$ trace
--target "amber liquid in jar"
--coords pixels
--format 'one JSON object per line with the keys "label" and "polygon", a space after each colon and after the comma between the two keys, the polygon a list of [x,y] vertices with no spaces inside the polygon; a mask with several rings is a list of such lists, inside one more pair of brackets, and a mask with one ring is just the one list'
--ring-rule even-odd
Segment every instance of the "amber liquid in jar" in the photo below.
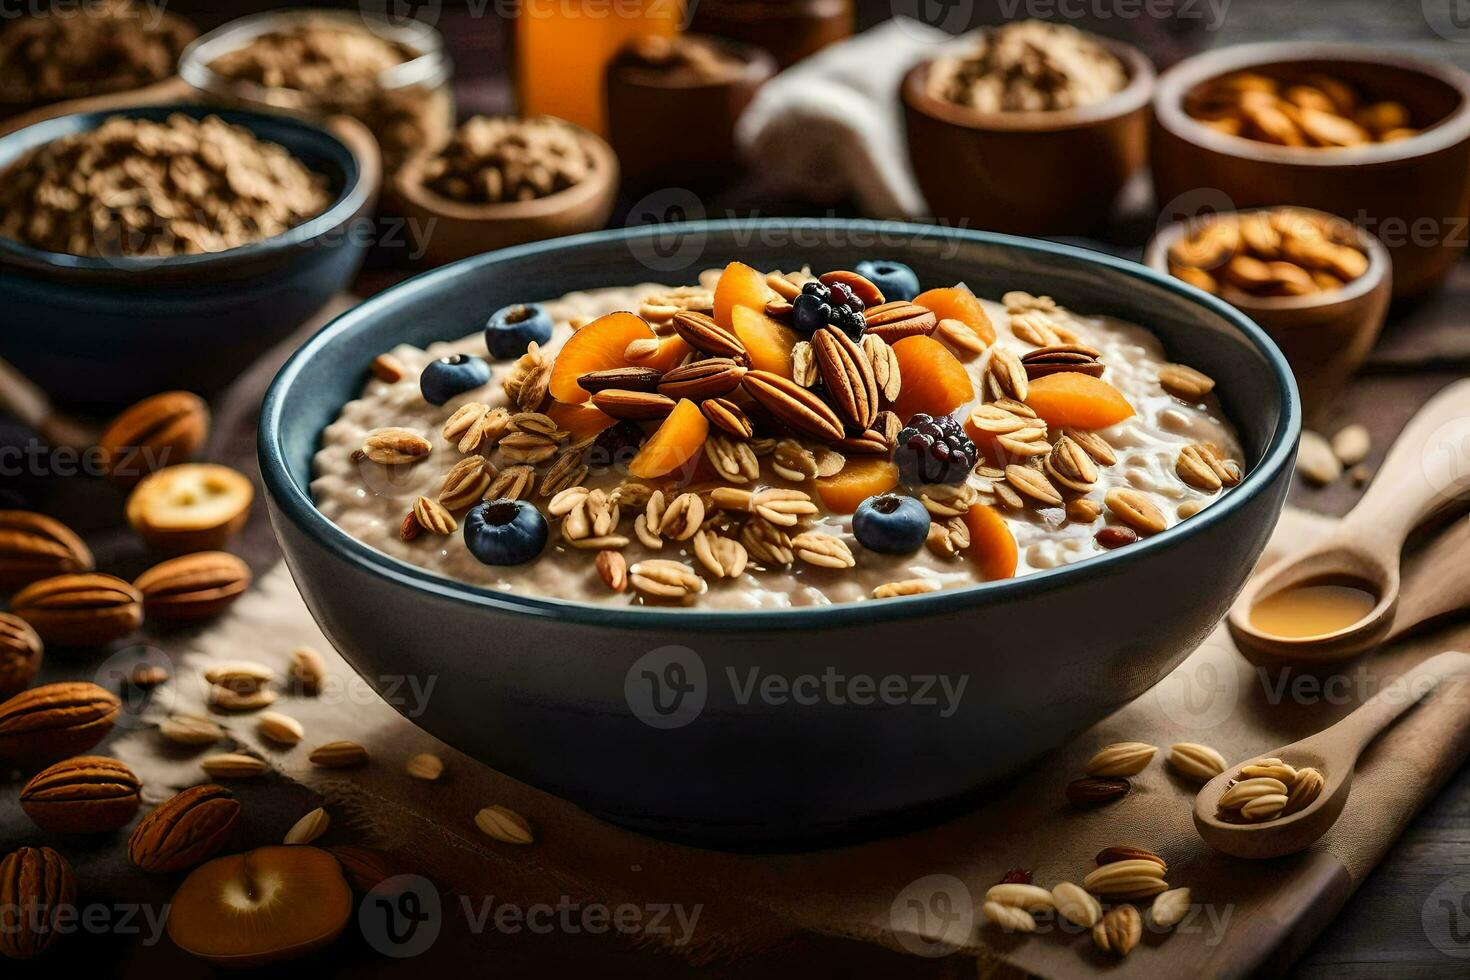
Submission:
{"label": "amber liquid in jar", "polygon": [[683,20],[684,0],[521,0],[517,21],[517,67],[520,111],[525,115],[547,114],[563,118],[600,135],[607,135],[603,83],[606,66],[623,45],[634,38],[647,35],[674,36]]}

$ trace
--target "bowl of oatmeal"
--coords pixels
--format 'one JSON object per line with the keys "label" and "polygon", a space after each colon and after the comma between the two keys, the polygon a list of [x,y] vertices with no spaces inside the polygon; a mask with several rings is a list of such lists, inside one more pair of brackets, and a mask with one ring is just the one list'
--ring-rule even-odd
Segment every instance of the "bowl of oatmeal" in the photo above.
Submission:
{"label": "bowl of oatmeal", "polygon": [[306,343],[275,380],[263,410],[259,451],[276,529],[296,579],[325,632],[364,676],[452,676],[417,721],[438,736],[504,770],[638,830],[726,846],[820,843],[947,811],[1150,687],[1218,623],[1258,556],[1282,504],[1300,420],[1294,384],[1278,350],[1237,310],[1144,267],[1060,245],[926,226],[777,221],[688,224],[602,233],[508,249],[443,268],[367,302]]}
{"label": "bowl of oatmeal", "polygon": [[0,332],[0,354],[60,401],[77,406],[111,407],[172,386],[209,393],[238,376],[241,366],[299,327],[350,281],[362,260],[362,243],[351,227],[370,208],[378,187],[377,150],[361,125],[346,119],[326,128],[288,117],[180,104],[64,114],[0,137],[0,298],[7,311],[7,328]]}
{"label": "bowl of oatmeal", "polygon": [[910,162],[934,217],[1014,234],[1049,235],[1081,233],[1098,228],[1110,213],[1122,188],[1147,160],[1148,107],[1156,75],[1147,55],[1132,46],[1053,22],[1023,21],[985,30],[951,44],[943,56],[915,65],[900,85]]}

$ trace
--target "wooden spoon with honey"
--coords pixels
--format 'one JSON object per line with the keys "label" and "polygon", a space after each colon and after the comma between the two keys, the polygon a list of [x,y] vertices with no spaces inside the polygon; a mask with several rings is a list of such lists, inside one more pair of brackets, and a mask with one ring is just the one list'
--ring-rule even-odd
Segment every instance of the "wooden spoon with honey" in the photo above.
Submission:
{"label": "wooden spoon with honey", "polygon": [[1264,754],[1298,769],[1312,767],[1323,775],[1323,785],[1315,797],[1297,812],[1267,820],[1249,821],[1235,817],[1223,818],[1218,804],[1242,767],[1234,765],[1205,785],[1197,795],[1192,818],[1200,835],[1210,845],[1233,856],[1256,859],[1278,857],[1304,850],[1325,834],[1337,820],[1347,802],[1358,758],[1368,745],[1398,718],[1449,678],[1470,675],[1470,654],[1451,651],[1432,656],[1386,685],[1381,691],[1332,727],[1304,739]]}
{"label": "wooden spoon with honey", "polygon": [[[1470,379],[1451,384],[1427,402],[1400,434],[1374,481],[1356,507],[1324,539],[1279,560],[1253,577],[1236,601],[1227,620],[1233,639],[1243,650],[1297,662],[1325,663],[1346,659],[1378,645],[1395,632],[1401,589],[1401,553],[1408,534],[1430,517],[1460,503],[1470,489]],[[1467,577],[1457,573],[1449,581],[1457,584]],[[1460,603],[1466,596],[1461,592],[1450,598]],[[1444,605],[1445,595],[1428,605]],[[1433,611],[1435,616],[1458,606]]]}

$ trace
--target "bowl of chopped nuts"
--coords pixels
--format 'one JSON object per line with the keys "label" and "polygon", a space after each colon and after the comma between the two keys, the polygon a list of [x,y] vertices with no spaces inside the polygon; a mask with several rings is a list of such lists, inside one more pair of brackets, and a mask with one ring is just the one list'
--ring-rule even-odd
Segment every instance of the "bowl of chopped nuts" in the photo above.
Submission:
{"label": "bowl of chopped nuts", "polygon": [[1470,74],[1445,61],[1430,62],[1368,46],[1293,42],[1242,45],[1201,53],[1174,66],[1160,77],[1156,93],[1152,167],[1157,197],[1166,213],[1290,206],[1313,208],[1344,217],[1375,235],[1392,256],[1394,298],[1418,295],[1437,287],[1465,247],[1465,230],[1470,221]]}
{"label": "bowl of chopped nuts", "polygon": [[474,117],[460,125],[446,146],[428,148],[408,160],[391,181],[394,210],[408,218],[420,250],[431,263],[442,264],[503,247],[599,229],[611,213],[619,182],[619,161],[606,141],[579,127],[555,117]]}
{"label": "bowl of chopped nuts", "polygon": [[1223,299],[1250,316],[1274,339],[1294,369],[1308,419],[1330,406],[1331,399],[1361,365],[1383,327],[1392,294],[1393,266],[1387,249],[1373,235],[1342,218],[1312,209],[1280,207],[1214,214],[1168,225],[1155,235],[1145,251],[1144,263]]}
{"label": "bowl of chopped nuts", "polygon": [[379,164],[372,138],[360,124],[343,118],[329,128],[289,117],[174,103],[59,115],[0,137],[0,303],[6,309],[6,329],[0,332],[0,354],[61,403],[79,407],[109,408],[170,387],[209,393],[229,382],[256,356],[297,329],[349,283],[363,260],[363,235],[353,233],[376,199]]}
{"label": "bowl of chopped nuts", "polygon": [[982,228],[1023,235],[1075,234],[1095,230],[1108,218],[1124,185],[1147,161],[1147,116],[1156,73],[1146,55],[1134,47],[1062,25],[1027,20],[984,31],[953,54],[919,64],[908,73],[901,86],[910,162],[934,217]]}
{"label": "bowl of chopped nuts", "polygon": [[1155,270],[1082,249],[949,228],[885,223],[878,255],[871,224],[777,219],[635,227],[507,248],[433,271],[366,301],[302,345],[274,381],[263,406],[258,450],[274,526],[296,581],[325,634],[370,683],[444,678],[414,721],[484,762],[631,828],[703,844],[742,848],[829,844],[948,814],[1156,683],[1219,623],[1259,556],[1284,501],[1301,420],[1290,369],[1268,337],[1238,310]]}

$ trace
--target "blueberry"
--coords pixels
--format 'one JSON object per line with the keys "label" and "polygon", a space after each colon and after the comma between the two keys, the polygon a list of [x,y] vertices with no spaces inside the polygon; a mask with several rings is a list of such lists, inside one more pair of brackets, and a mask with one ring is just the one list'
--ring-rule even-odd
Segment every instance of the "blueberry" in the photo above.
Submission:
{"label": "blueberry", "polygon": [[910,301],[920,294],[921,288],[917,277],[911,268],[904,264],[890,260],[865,260],[857,265],[854,271],[871,281],[884,295],[885,301]]}
{"label": "blueberry", "polygon": [[497,311],[489,318],[485,331],[486,345],[492,356],[498,359],[507,359],[521,356],[526,352],[531,341],[543,345],[551,339],[553,323],[550,317],[539,304],[513,304]]}
{"label": "blueberry", "polygon": [[491,377],[491,367],[483,358],[461,354],[439,359],[431,363],[424,368],[420,378],[421,393],[427,402],[436,406],[441,405],[458,395],[487,384]]}
{"label": "blueberry", "polygon": [[804,292],[793,301],[792,323],[795,328],[804,333],[812,333],[827,324],[832,314],[832,308],[823,298],[813,293]]}
{"label": "blueberry", "polygon": [[914,498],[891,493],[869,497],[860,504],[853,517],[852,530],[859,543],[871,551],[889,554],[910,554],[922,547],[927,537],[930,525],[930,514],[920,501]]}
{"label": "blueberry", "polygon": [[470,510],[464,519],[464,536],[467,547],[476,559],[487,565],[516,565],[532,560],[541,553],[548,539],[548,523],[533,504],[513,499],[501,499],[480,503]]}

